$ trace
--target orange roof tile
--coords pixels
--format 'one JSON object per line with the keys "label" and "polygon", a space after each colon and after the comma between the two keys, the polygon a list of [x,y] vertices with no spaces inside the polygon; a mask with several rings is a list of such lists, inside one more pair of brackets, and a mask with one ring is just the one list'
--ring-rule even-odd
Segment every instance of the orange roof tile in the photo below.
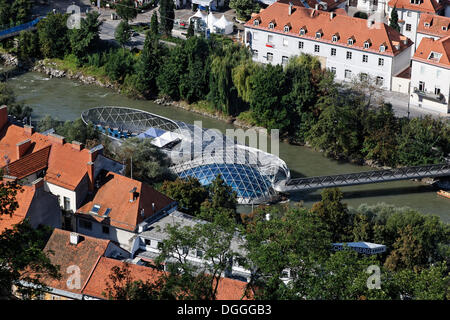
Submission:
{"label": "orange roof tile", "polygon": [[[444,37],[450,35],[450,17],[439,16],[437,15],[425,13],[421,15],[419,23],[417,28],[417,32],[420,33],[440,37]],[[425,23],[428,23],[428,26],[425,26]]]}
{"label": "orange roof tile", "polygon": [[[335,44],[342,46],[356,48],[361,50],[370,51],[385,55],[396,55],[412,45],[414,43],[409,39],[405,37],[406,44],[400,40],[404,37],[397,31],[383,23],[375,23],[370,29],[367,25],[367,20],[341,15],[336,15],[331,19],[331,13],[323,11],[303,8],[297,6],[290,16],[288,13],[288,5],[279,2],[275,2],[258,15],[260,18],[259,26],[254,26],[253,21],[254,17],[246,23],[245,27],[264,30],[272,32],[294,36],[301,38],[306,38],[321,42],[332,43],[332,36],[338,32],[340,37]],[[324,32],[320,39],[315,38],[315,32],[320,29]],[[284,32],[284,26],[288,23],[292,24],[292,29],[288,32]],[[299,35],[300,29],[306,25],[306,34],[302,36]],[[368,49],[364,49],[364,42],[370,39],[371,45]],[[379,52],[379,47],[383,44],[388,45],[384,52]],[[275,19],[275,25],[274,29],[268,29],[269,23]],[[399,42],[401,46],[397,49],[392,44],[393,40]],[[355,40],[353,45],[348,45],[347,40],[353,37]]]}
{"label": "orange roof tile", "polygon": [[[315,0],[304,0],[304,1],[310,8],[314,9],[316,5],[319,5],[319,9],[328,11],[336,8],[344,2],[346,2],[346,0],[323,0],[319,1],[322,2],[326,4],[326,10],[325,8],[322,4]],[[304,3],[300,0],[278,0],[278,2],[286,4],[288,4],[291,2],[294,6],[298,6],[305,7]]]}
{"label": "orange roof tile", "polygon": [[[420,43],[413,57],[413,60],[421,62],[425,62],[431,64],[441,66],[450,69],[450,36],[445,37],[437,40],[430,38],[423,38]],[[430,53],[436,53],[441,55],[437,58],[435,54],[433,58]]]}
{"label": "orange roof tile", "polygon": [[7,229],[12,229],[14,225],[22,222],[26,217],[28,211],[33,199],[35,192],[34,187],[30,186],[22,186],[23,190],[18,192],[16,196],[16,201],[18,202],[19,206],[12,215],[0,215],[0,234]]}
{"label": "orange roof tile", "polygon": [[[28,154],[17,160],[9,164],[8,167],[9,172],[8,175],[13,176],[19,179],[26,177],[36,172],[46,168],[48,165],[48,160],[51,146],[47,146],[42,149],[32,153]],[[6,173],[6,166],[2,168]]]}
{"label": "orange roof tile", "polygon": [[[123,267],[125,262],[109,258],[101,257],[89,280],[83,290],[83,294],[103,299],[107,298],[101,293],[105,293],[108,287],[107,282],[110,282],[109,276],[113,267]],[[217,299],[220,300],[238,300],[242,298],[246,286],[246,282],[244,282],[227,278],[221,278],[218,288]],[[163,272],[152,268],[133,264],[128,264],[132,281],[140,280],[145,281],[154,282],[161,276]]]}
{"label": "orange roof tile", "polygon": [[[111,209],[108,215],[108,220],[111,225],[123,229],[134,231],[139,223],[143,221],[165,207],[174,202],[174,201],[146,184],[112,172],[108,172],[102,179],[100,188],[94,194],[92,200],[87,203],[77,210],[77,214],[89,214],[96,220],[100,222],[104,220],[103,216],[108,208]],[[130,203],[130,191],[135,188],[137,199]],[[97,216],[90,213],[95,204],[100,206]],[[140,215],[144,209],[144,216]],[[153,202],[156,208],[153,211]]]}
{"label": "orange roof tile", "polygon": [[400,8],[405,9],[423,12],[430,13],[436,13],[440,10],[442,9],[442,5],[435,0],[423,0],[423,2],[419,4],[414,4],[409,0],[391,0],[388,4],[389,7],[393,8],[394,6],[398,9]]}
{"label": "orange roof tile", "polygon": [[[109,240],[104,240],[82,235],[80,235],[81,241],[76,245],[70,244],[70,232],[59,229],[54,230],[43,251],[47,253],[52,264],[60,267],[61,278],[59,280],[43,276],[42,280],[48,287],[80,294],[82,289],[95,267],[101,256],[103,256],[110,242]],[[74,273],[74,270],[68,272],[69,266],[75,266],[79,268],[80,272],[80,288],[69,288],[67,282]]]}

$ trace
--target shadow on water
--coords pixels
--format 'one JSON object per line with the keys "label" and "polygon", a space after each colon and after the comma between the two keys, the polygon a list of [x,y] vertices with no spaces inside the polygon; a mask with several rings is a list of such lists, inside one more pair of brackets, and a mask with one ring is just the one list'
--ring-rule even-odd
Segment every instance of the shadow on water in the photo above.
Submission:
{"label": "shadow on water", "polygon": [[[436,188],[430,185],[419,185],[421,186],[396,187],[392,188],[378,189],[361,190],[353,191],[346,191],[341,189],[343,192],[344,200],[349,199],[370,198],[411,194],[416,194],[427,193],[434,190],[438,190]],[[291,201],[295,201],[316,202],[321,200],[321,196],[320,194],[322,189],[317,190],[308,191],[304,192],[300,191],[295,192],[291,192],[289,197]]]}

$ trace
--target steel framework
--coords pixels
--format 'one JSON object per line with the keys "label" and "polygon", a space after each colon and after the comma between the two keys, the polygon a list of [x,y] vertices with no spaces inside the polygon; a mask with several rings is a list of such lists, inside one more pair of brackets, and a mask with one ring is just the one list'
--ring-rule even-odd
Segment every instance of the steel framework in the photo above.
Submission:
{"label": "steel framework", "polygon": [[288,191],[311,190],[332,187],[339,187],[383,182],[392,181],[414,179],[430,177],[450,176],[450,164],[446,163],[447,164],[439,164],[419,166],[407,167],[395,169],[369,171],[357,173],[301,178],[292,179],[283,184],[279,184],[274,187],[279,192]]}

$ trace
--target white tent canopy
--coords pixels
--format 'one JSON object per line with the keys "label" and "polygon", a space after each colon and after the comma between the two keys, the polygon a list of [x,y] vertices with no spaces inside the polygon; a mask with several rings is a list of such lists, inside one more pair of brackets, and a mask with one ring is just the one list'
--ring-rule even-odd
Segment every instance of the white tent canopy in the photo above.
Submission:
{"label": "white tent canopy", "polygon": [[162,147],[166,146],[168,144],[180,139],[180,135],[177,134],[169,131],[166,131],[165,133],[153,139],[151,142],[154,145],[161,148]]}
{"label": "white tent canopy", "polygon": [[199,9],[198,9],[196,13],[192,16],[189,18],[189,22],[192,18],[197,17],[205,21],[206,21],[207,17],[207,14],[203,13],[204,12]]}
{"label": "white tent canopy", "polygon": [[214,16],[211,10],[207,18],[208,28],[211,30],[213,30],[213,27],[216,22],[220,20]]}
{"label": "white tent canopy", "polygon": [[215,32],[220,33],[229,34],[233,32],[233,22],[228,21],[225,17],[225,15],[221,15],[223,16],[214,24]]}

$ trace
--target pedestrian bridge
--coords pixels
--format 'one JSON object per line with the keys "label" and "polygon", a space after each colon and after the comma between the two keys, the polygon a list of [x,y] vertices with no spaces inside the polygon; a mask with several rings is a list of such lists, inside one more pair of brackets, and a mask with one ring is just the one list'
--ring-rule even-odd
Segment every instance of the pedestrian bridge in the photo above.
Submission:
{"label": "pedestrian bridge", "polygon": [[0,40],[1,40],[18,35],[21,31],[35,30],[39,21],[45,17],[39,17],[27,23],[14,27],[4,30],[0,31]]}
{"label": "pedestrian bridge", "polygon": [[450,163],[440,164],[408,167],[395,169],[367,171],[358,173],[343,174],[302,178],[290,179],[285,184],[281,183],[274,186],[275,190],[280,192],[299,191],[305,191],[325,188],[340,187],[375,183],[413,179],[419,179],[429,177],[435,177],[450,176]]}

